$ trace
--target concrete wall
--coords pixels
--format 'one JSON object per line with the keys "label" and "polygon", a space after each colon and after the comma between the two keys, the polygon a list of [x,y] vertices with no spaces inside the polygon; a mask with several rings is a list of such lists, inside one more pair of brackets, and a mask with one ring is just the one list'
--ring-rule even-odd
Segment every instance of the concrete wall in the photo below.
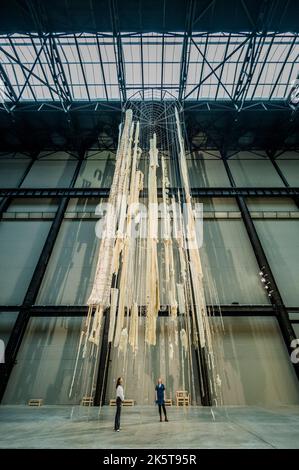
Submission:
{"label": "concrete wall", "polygon": [[0,305],[17,305],[22,303],[41,252],[51,225],[51,221],[34,221],[5,221],[0,223]]}
{"label": "concrete wall", "polygon": [[90,385],[91,369],[88,369],[88,381],[82,374],[82,360],[79,361],[78,372],[78,382],[74,389],[74,394],[70,399],[68,395],[72,378],[81,328],[82,318],[57,317],[49,318],[31,318],[17,357],[17,362],[13,369],[11,377],[2,404],[26,404],[30,398],[42,398],[45,404],[55,404],[62,405],[79,403],[83,395],[90,395]]}
{"label": "concrete wall", "polygon": [[[243,405],[266,406],[292,404],[299,404],[299,385],[279,329],[277,321],[274,317],[224,317],[225,332],[217,335],[217,347],[215,352],[221,374],[223,399],[224,405]],[[215,323],[219,323],[221,319],[214,319]]]}

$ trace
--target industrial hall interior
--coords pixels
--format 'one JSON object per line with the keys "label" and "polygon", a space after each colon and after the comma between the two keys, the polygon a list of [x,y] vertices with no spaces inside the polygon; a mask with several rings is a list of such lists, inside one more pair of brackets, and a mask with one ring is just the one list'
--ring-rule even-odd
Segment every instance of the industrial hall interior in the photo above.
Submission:
{"label": "industrial hall interior", "polygon": [[294,0],[2,0],[0,6],[0,449],[106,448],[275,449],[299,447],[299,2]]}

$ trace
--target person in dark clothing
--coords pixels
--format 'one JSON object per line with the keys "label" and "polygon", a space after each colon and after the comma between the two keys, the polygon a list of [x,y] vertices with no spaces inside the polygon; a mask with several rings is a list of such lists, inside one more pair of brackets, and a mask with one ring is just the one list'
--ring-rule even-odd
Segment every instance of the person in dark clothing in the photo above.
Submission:
{"label": "person in dark clothing", "polygon": [[122,385],[123,381],[122,377],[117,378],[116,389],[116,407],[117,407],[116,411],[115,420],[114,431],[119,432],[120,430],[120,423],[121,409],[122,403],[124,400],[124,393]]}
{"label": "person in dark clothing", "polygon": [[157,402],[159,408],[160,422],[162,422],[162,408],[163,410],[163,411],[166,423],[168,420],[165,405],[164,397],[165,387],[163,383],[161,377],[160,379],[159,377],[158,382],[155,388],[156,394],[156,404]]}

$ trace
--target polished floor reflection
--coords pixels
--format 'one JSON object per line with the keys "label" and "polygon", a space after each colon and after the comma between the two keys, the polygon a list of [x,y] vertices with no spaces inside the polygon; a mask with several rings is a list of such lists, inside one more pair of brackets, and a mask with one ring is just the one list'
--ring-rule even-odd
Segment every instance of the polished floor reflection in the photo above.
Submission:
{"label": "polished floor reflection", "polygon": [[206,408],[202,407],[179,408],[175,407],[168,408],[169,422],[159,422],[157,408],[150,406],[142,408],[138,406],[122,408],[121,432],[117,433],[113,432],[113,422],[115,409],[107,406],[103,407],[99,418],[97,407],[90,408],[59,406],[44,406],[40,408],[33,408],[26,406],[0,406],[0,448],[7,448],[245,448],[249,449],[260,448],[299,448],[299,406],[289,406],[273,408],[241,407]]}

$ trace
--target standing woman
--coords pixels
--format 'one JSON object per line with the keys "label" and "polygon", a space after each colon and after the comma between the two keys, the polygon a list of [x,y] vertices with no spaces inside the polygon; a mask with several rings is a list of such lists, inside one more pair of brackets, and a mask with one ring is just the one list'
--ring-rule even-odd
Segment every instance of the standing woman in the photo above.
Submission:
{"label": "standing woman", "polygon": [[156,393],[156,404],[157,402],[159,408],[160,422],[162,422],[162,407],[163,409],[164,416],[165,418],[166,423],[168,420],[166,412],[164,397],[165,387],[163,383],[161,378],[159,378],[155,389]]}
{"label": "standing woman", "polygon": [[115,420],[114,431],[120,432],[120,419],[122,402],[124,401],[124,393],[122,385],[123,381],[122,377],[117,378],[116,389],[116,407],[117,407],[116,411]]}

